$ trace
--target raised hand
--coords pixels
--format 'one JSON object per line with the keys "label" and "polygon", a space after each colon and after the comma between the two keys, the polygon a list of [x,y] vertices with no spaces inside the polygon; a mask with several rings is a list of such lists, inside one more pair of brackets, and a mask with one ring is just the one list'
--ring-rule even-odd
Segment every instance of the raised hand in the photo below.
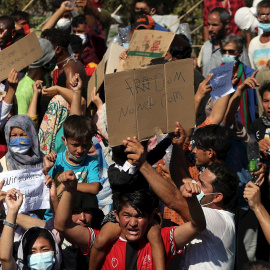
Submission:
{"label": "raised hand", "polygon": [[44,167],[43,167],[46,171],[47,173],[54,165],[57,157],[57,153],[53,152],[48,153],[50,154],[45,155],[43,159],[44,163]]}
{"label": "raised hand", "polygon": [[172,144],[176,146],[182,147],[184,142],[185,142],[186,136],[186,132],[183,128],[179,123],[180,122],[176,122],[176,128],[174,132],[169,134],[170,137],[172,141]]}
{"label": "raised hand", "polygon": [[5,201],[7,205],[8,209],[9,210],[13,210],[14,212],[18,212],[23,201],[23,196],[20,191],[14,188],[10,190],[9,190],[6,195]]}
{"label": "raised hand", "polygon": [[200,189],[199,185],[195,184],[197,183],[190,182],[186,182],[182,188],[182,193],[183,197],[187,198],[191,198],[196,196],[196,195],[200,193],[201,189]]}
{"label": "raised hand", "polygon": [[96,105],[97,109],[101,108],[103,104],[103,102],[100,97],[99,92],[96,92],[96,87],[94,87],[91,93],[91,101]]}
{"label": "raised hand", "polygon": [[77,179],[74,172],[71,170],[61,173],[58,177],[57,180],[64,185],[67,190],[76,190],[77,188]]}
{"label": "raised hand", "polygon": [[254,71],[251,77],[246,78],[246,80],[237,88],[240,88],[241,91],[245,91],[243,90],[250,88],[255,88],[260,85],[255,77],[258,72],[258,70]]}
{"label": "raised hand", "polygon": [[82,87],[82,81],[78,73],[77,73],[71,78],[70,83],[70,85],[73,91],[76,92],[81,91]]}
{"label": "raised hand", "polygon": [[43,81],[42,80],[38,80],[32,85],[34,93],[40,94],[42,91]]}
{"label": "raised hand", "polygon": [[14,70],[16,69],[11,69],[10,73],[9,71],[8,80],[9,86],[13,88],[15,90],[17,88],[18,82],[18,73]]}
{"label": "raised hand", "polygon": [[211,85],[209,83],[214,74],[212,73],[210,73],[199,85],[198,89],[195,95],[195,99],[196,98],[200,100],[203,99],[206,94],[212,90]]}

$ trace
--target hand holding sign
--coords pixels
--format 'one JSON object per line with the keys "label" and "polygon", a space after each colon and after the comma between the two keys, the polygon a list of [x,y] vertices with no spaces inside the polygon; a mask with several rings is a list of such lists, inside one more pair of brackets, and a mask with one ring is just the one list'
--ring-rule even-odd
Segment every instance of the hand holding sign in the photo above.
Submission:
{"label": "hand holding sign", "polygon": [[182,148],[186,138],[186,132],[183,128],[179,123],[180,122],[176,122],[176,128],[174,132],[172,133],[170,133],[170,135],[172,142],[173,145],[177,146]]}
{"label": "hand holding sign", "polygon": [[9,211],[13,211],[17,213],[19,210],[22,204],[23,200],[23,194],[18,190],[14,188],[10,190],[7,193],[5,200],[6,203]]}
{"label": "hand holding sign", "polygon": [[200,101],[204,98],[206,94],[212,90],[212,88],[210,84],[209,83],[212,78],[214,74],[212,73],[210,73],[199,85],[199,87],[195,95],[195,99],[200,100]]}
{"label": "hand holding sign", "polygon": [[5,180],[2,180],[0,183],[0,211],[2,211],[3,207],[3,202],[5,199],[7,192],[3,191],[2,192],[2,188],[4,184]]}
{"label": "hand holding sign", "polygon": [[247,78],[246,79],[238,88],[239,89],[243,92],[245,90],[249,88],[253,88],[254,89],[258,86],[260,85],[255,77],[258,72],[258,70],[254,71],[256,72],[253,72],[252,76]]}
{"label": "hand holding sign", "polygon": [[11,70],[8,76],[8,80],[9,86],[13,88],[15,90],[17,88],[18,82],[18,73],[14,70],[16,69],[11,69]]}

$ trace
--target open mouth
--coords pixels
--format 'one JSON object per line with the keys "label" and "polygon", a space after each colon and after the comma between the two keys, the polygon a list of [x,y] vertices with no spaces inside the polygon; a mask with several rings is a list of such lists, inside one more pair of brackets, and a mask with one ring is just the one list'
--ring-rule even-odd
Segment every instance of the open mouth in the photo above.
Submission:
{"label": "open mouth", "polygon": [[139,235],[138,234],[138,230],[130,229],[128,229],[129,234],[135,236]]}

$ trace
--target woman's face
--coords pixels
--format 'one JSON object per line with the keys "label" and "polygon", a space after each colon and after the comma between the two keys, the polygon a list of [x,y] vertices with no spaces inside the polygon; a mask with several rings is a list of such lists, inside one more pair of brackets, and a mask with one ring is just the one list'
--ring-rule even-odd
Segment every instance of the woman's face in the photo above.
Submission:
{"label": "woman's face", "polygon": [[45,252],[54,251],[53,248],[50,243],[49,240],[45,239],[45,238],[40,236],[40,237],[37,238],[32,247],[30,251],[30,254],[42,253]]}
{"label": "woman's face", "polygon": [[11,130],[10,135],[10,139],[15,139],[13,138],[20,137],[27,138],[29,139],[25,131],[22,129],[18,127],[12,127]]}

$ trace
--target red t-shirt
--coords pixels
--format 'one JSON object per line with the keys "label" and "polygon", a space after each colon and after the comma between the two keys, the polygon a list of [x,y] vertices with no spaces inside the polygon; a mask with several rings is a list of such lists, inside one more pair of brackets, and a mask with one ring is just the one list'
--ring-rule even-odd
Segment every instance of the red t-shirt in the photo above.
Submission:
{"label": "red t-shirt", "polygon": [[[109,250],[110,250],[106,257],[102,270],[107,270],[111,269],[120,270],[131,270],[126,268],[126,260],[133,260],[137,261],[137,269],[146,270],[155,270],[155,267],[153,261],[151,248],[150,243],[143,239],[138,243],[139,247],[136,254],[138,258],[135,258],[127,251],[128,247],[127,248],[128,242],[120,237],[112,246]],[[181,253],[183,250],[176,250],[176,246],[174,236],[174,231],[176,227],[167,227],[160,230],[163,241],[165,250],[166,268],[170,262],[176,255]],[[89,228],[89,250],[93,244],[98,231],[91,228]]]}

